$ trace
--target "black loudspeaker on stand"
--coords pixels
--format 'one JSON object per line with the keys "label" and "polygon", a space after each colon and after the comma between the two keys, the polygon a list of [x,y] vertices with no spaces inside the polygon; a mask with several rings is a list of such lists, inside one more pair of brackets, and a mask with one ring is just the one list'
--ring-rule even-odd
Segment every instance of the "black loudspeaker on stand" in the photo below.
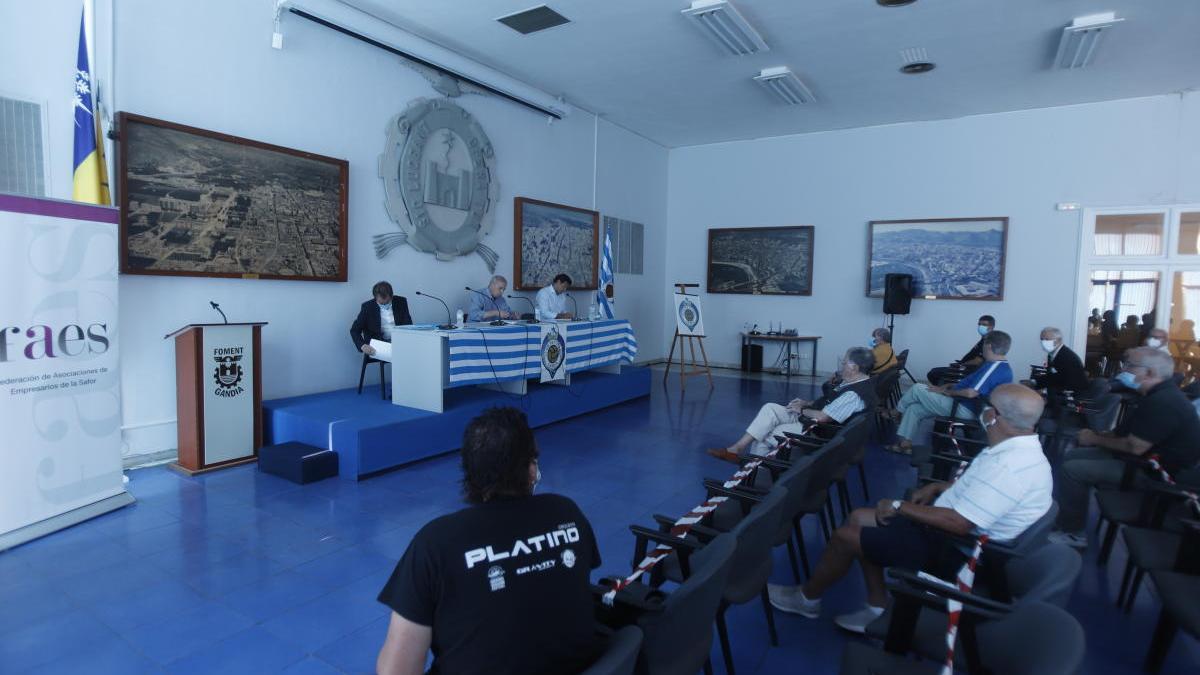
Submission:
{"label": "black loudspeaker on stand", "polygon": [[889,273],[885,275],[884,290],[883,313],[891,315],[907,315],[910,311],[913,294],[913,275]]}
{"label": "black loudspeaker on stand", "polygon": [[[910,313],[914,291],[913,276],[908,274],[890,273],[885,275],[884,286],[883,311],[888,317],[888,328],[892,335],[892,345],[896,343],[894,324],[895,315],[906,315]],[[917,382],[904,366],[903,372],[913,383]]]}

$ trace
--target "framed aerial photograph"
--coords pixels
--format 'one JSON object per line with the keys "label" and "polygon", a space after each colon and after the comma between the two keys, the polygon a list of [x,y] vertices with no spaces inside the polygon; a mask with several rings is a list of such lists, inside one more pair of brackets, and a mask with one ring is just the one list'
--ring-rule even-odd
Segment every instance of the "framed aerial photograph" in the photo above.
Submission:
{"label": "framed aerial photograph", "polygon": [[521,197],[514,199],[514,264],[515,288],[519,290],[536,290],[549,285],[557,274],[564,273],[572,278],[572,289],[596,289],[598,285],[598,256],[599,212],[591,210]]}
{"label": "framed aerial photograph", "polygon": [[782,227],[738,228],[709,228],[707,293],[779,295],[811,295],[814,240],[814,226],[788,226]]}
{"label": "framed aerial photograph", "polygon": [[341,281],[347,280],[347,239],[348,161],[309,153],[123,112],[119,114],[119,166],[121,225],[120,271],[127,274]]}
{"label": "framed aerial photograph", "polygon": [[885,275],[889,273],[912,274],[914,281],[914,297],[928,299],[1003,300],[1003,294],[1008,218],[1004,217],[874,221],[869,222],[869,261],[867,277],[867,296],[882,297]]}

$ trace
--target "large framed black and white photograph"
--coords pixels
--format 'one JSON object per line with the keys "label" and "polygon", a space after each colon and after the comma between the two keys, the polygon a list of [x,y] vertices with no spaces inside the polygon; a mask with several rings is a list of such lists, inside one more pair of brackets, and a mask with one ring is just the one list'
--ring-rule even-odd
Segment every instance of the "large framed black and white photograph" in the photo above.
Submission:
{"label": "large framed black and white photograph", "polygon": [[709,228],[707,293],[811,296],[814,241],[814,226],[786,226],[781,227],[729,228]]}
{"label": "large framed black and white photograph", "polygon": [[600,216],[597,211],[521,197],[514,199],[514,273],[517,290],[536,290],[549,285],[557,274],[564,273],[572,279],[571,289],[596,289],[598,285],[598,244]]}
{"label": "large framed black and white photograph", "polygon": [[347,161],[127,113],[119,113],[119,166],[121,222],[120,270],[129,274],[337,281],[347,281],[347,241],[348,165]]}
{"label": "large framed black and white photograph", "polygon": [[1003,300],[1008,217],[968,218],[869,221],[867,295],[882,298],[885,276],[890,273],[913,275],[914,298],[935,299]]}

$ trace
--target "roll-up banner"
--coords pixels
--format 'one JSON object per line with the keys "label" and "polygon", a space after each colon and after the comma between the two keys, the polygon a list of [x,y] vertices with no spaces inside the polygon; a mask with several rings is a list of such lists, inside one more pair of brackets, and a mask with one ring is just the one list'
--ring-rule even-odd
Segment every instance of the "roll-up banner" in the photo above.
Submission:
{"label": "roll-up banner", "polygon": [[124,490],[121,455],[121,416],[118,368],[118,212],[115,208],[0,194],[0,551],[131,503],[134,499]]}

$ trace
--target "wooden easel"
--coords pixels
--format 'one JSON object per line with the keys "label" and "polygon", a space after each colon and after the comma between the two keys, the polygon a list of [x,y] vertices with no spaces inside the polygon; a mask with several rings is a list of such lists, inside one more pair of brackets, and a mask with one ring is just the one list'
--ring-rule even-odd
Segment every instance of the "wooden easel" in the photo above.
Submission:
{"label": "wooden easel", "polygon": [[[707,375],[710,389],[714,387],[712,377],[703,342],[704,336],[686,335],[680,335],[677,324],[667,361],[667,367],[664,376],[664,385],[668,377],[673,363],[673,356],[677,345],[680,353],[679,369],[681,392],[686,388],[686,380],[687,376]],[[686,288],[698,288],[699,284],[676,283],[674,285],[682,295],[690,295],[686,292]],[[699,345],[702,361],[696,361],[696,344]],[[685,357],[685,348],[690,351],[690,362]]]}

